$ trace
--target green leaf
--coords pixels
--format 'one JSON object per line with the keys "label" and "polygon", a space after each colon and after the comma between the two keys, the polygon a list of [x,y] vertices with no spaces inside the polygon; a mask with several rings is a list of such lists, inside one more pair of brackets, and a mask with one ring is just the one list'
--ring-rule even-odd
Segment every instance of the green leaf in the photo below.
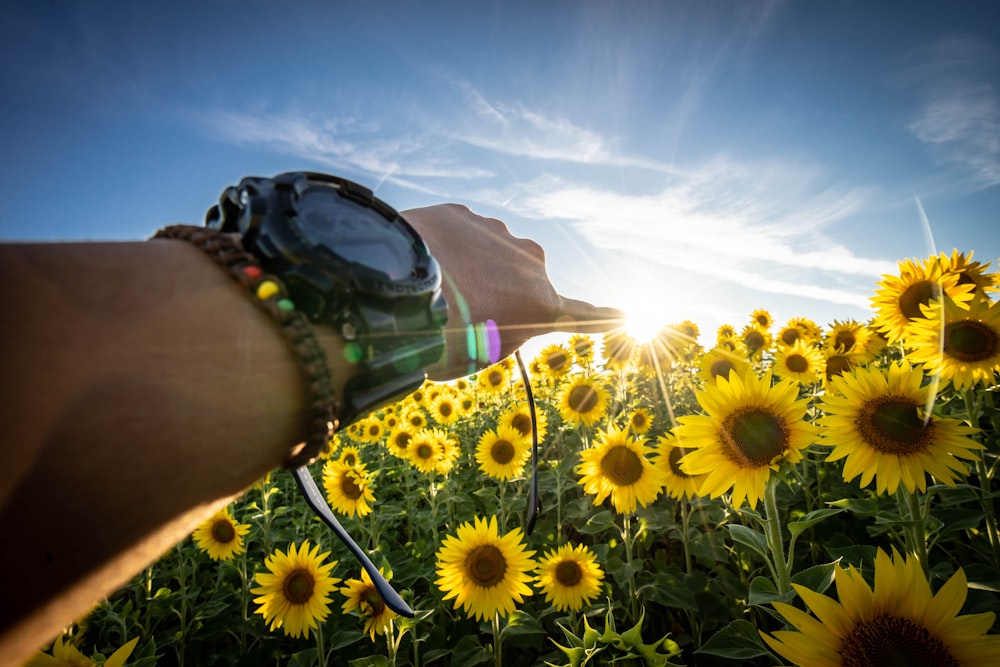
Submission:
{"label": "green leaf", "polygon": [[613,513],[607,510],[603,510],[590,516],[584,525],[579,528],[579,532],[585,534],[596,534],[601,533],[615,526]]}
{"label": "green leaf", "polygon": [[800,519],[788,523],[787,526],[791,535],[796,536],[805,530],[832,516],[845,511],[845,508],[828,508],[824,509],[818,509],[810,512]]}
{"label": "green leaf", "polygon": [[350,660],[348,663],[351,667],[388,667],[389,663],[387,657],[375,655],[367,657]]}
{"label": "green leaf", "polygon": [[732,524],[727,526],[733,541],[747,547],[769,561],[769,550],[766,539],[764,535],[748,527],[737,524]]}
{"label": "green leaf", "polygon": [[843,499],[830,502],[826,504],[845,509],[853,513],[865,516],[869,516],[873,515],[878,511],[879,507],[876,501],[868,499]]}
{"label": "green leaf", "polygon": [[460,639],[454,648],[452,656],[452,664],[459,665],[466,665],[470,666],[492,662],[494,657],[491,652],[484,647],[477,636],[473,635],[466,635]]}
{"label": "green leaf", "polygon": [[837,566],[837,560],[831,563],[818,565],[802,570],[791,577],[791,582],[805,587],[822,594],[834,581],[834,576]]}
{"label": "green leaf", "polygon": [[640,588],[637,593],[651,600],[667,607],[678,608],[697,612],[698,609],[693,590],[688,583],[679,581],[676,577],[666,572],[656,572],[652,583]]}
{"label": "green leaf", "polygon": [[743,660],[771,654],[762,642],[756,628],[746,620],[740,619],[732,622],[714,635],[700,648],[695,651],[696,655],[701,653],[718,656],[732,660]]}

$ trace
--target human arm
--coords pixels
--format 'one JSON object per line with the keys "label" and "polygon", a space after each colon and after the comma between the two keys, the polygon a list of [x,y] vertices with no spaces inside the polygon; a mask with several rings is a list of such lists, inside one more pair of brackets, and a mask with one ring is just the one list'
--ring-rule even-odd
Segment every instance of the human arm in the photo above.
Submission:
{"label": "human arm", "polygon": [[[0,413],[7,428],[0,455],[0,585],[6,604],[0,606],[0,664],[17,663],[191,532],[200,521],[283,461],[291,445],[303,439],[306,401],[297,364],[269,318],[253,305],[243,289],[195,248],[181,241],[0,245],[0,305],[5,319],[0,331]],[[563,303],[549,284],[537,250],[527,241],[511,239],[494,221],[484,221],[462,207],[434,207],[407,213],[466,300],[471,318],[498,322],[506,354],[534,334],[553,329],[550,323],[570,310],[576,319],[605,318],[615,313]],[[352,372],[342,357],[340,339],[323,327],[316,327],[339,391]],[[438,379],[467,373],[466,359],[434,369]],[[449,336],[452,361],[460,359],[464,337]],[[500,263],[506,270],[503,282],[487,269]]]}

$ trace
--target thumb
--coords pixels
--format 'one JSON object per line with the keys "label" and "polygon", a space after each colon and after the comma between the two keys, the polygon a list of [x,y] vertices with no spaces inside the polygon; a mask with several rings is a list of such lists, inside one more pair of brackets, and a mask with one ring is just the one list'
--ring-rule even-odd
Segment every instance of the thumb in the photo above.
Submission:
{"label": "thumb", "polygon": [[580,333],[596,333],[610,330],[622,325],[625,317],[623,312],[616,308],[597,306],[585,301],[565,297],[560,295],[552,326],[553,330]]}

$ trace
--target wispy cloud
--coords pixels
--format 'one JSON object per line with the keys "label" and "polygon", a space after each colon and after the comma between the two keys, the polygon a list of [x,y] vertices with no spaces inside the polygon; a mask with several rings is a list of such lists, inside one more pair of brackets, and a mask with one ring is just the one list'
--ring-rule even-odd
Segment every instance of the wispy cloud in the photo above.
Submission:
{"label": "wispy cloud", "polygon": [[941,160],[962,167],[976,188],[986,188],[1000,184],[1000,90],[996,77],[1000,59],[993,49],[970,37],[953,36],[922,49],[911,56],[916,63],[907,67],[902,74],[903,81],[919,93],[919,107],[908,128],[918,140],[928,145]]}

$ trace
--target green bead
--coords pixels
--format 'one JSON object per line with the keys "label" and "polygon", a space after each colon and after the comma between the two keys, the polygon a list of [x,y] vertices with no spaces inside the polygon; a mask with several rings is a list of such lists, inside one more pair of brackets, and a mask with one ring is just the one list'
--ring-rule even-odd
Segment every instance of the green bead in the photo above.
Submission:
{"label": "green bead", "polygon": [[276,302],[278,307],[284,311],[289,312],[293,312],[295,309],[294,303],[290,299],[284,298],[280,299]]}

